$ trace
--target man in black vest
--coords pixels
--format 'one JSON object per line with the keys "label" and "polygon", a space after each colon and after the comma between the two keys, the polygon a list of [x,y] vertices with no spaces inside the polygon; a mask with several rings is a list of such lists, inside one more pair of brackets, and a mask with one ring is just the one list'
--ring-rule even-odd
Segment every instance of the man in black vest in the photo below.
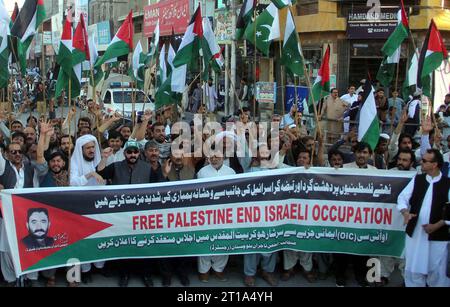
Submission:
{"label": "man in black vest", "polygon": [[446,277],[447,254],[447,246],[450,238],[449,233],[450,218],[449,197],[450,180],[440,172],[443,162],[442,154],[437,149],[428,149],[422,160],[422,175],[416,175],[399,195],[397,208],[402,214],[406,225],[405,256],[406,265],[405,272],[405,286],[410,287],[423,287],[427,285],[431,287],[450,287],[450,280]]}
{"label": "man in black vest", "polygon": [[[5,189],[17,189],[37,187],[39,186],[38,177],[30,163],[24,163],[23,154],[21,145],[17,143],[10,143],[6,149],[6,161],[0,153],[0,185]],[[0,243],[0,252],[1,270],[6,281],[11,284],[15,283],[16,279],[12,262],[11,253],[8,244],[2,240]],[[37,280],[37,273],[26,274],[29,280]],[[4,231],[1,228],[0,231]]]}
{"label": "man in black vest", "polygon": [[[112,148],[109,147],[102,151],[102,159],[97,167],[98,174],[109,181],[114,185],[139,184],[148,183],[152,182],[152,169],[149,163],[146,162],[139,158],[140,154],[139,145],[136,141],[127,141],[124,147],[125,160],[111,164],[106,167],[105,168],[106,162],[113,152]],[[130,274],[130,272],[138,262],[140,267],[137,271],[142,272],[142,276],[145,286],[149,287],[153,286],[153,282],[151,278],[150,267],[152,263],[150,259],[145,259],[143,260],[121,260],[119,266],[120,275],[119,282],[119,286],[124,287],[128,285]]]}

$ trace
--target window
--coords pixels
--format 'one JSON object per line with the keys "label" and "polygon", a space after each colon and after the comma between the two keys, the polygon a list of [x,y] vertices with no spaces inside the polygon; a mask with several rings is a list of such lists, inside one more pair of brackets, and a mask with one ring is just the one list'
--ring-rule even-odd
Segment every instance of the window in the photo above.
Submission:
{"label": "window", "polygon": [[142,31],[142,23],[138,22],[134,23],[134,32],[137,33],[141,33]]}
{"label": "window", "polygon": [[297,14],[299,16],[318,14],[319,10],[319,5],[318,0],[298,0],[296,4]]}
{"label": "window", "polygon": [[111,92],[108,91],[105,95],[104,100],[104,104],[110,104],[111,102]]}

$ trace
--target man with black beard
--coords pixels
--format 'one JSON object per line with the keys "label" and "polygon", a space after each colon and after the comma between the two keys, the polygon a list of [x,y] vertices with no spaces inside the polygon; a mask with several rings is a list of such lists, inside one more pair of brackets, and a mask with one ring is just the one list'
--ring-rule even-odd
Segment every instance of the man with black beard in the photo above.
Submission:
{"label": "man with black beard", "polygon": [[[376,286],[384,286],[388,284],[390,276],[394,270],[396,265],[398,267],[403,277],[404,277],[405,262],[404,258],[398,258],[392,257],[382,256],[379,257],[380,263],[380,267],[381,275],[380,282],[376,282]],[[416,172],[416,169],[414,168],[415,160],[415,154],[411,149],[405,148],[404,149],[400,149],[397,155],[397,166],[390,170],[395,170]]]}
{"label": "man with black beard", "polygon": [[[113,149],[109,147],[103,150],[102,159],[97,167],[98,174],[109,181],[114,185],[139,184],[155,182],[152,175],[153,171],[149,163],[146,162],[139,158],[140,154],[139,144],[135,141],[127,141],[124,147],[124,152],[125,160],[114,163],[106,166],[107,159],[113,154]],[[128,285],[131,270],[135,269],[142,274],[143,281],[145,286],[149,287],[153,286],[153,282],[151,278],[151,271],[152,261],[149,259],[144,259],[142,260],[121,260],[119,264],[120,279],[119,280],[119,286],[124,287]]]}
{"label": "man with black beard", "polygon": [[22,239],[22,243],[26,246],[28,250],[42,249],[51,247],[54,243],[54,239],[48,236],[48,231],[50,226],[50,222],[48,210],[44,208],[32,208],[28,210],[27,217],[27,228],[29,232],[27,236]]}
{"label": "man with black beard", "polygon": [[69,186],[69,175],[66,169],[66,161],[67,157],[60,151],[56,151],[47,156],[47,162],[45,159],[45,149],[48,145],[52,136],[54,132],[53,126],[52,128],[50,124],[41,123],[41,131],[36,154],[37,157],[36,162],[37,162],[36,167],[40,172],[46,174],[40,177],[40,187],[46,187]]}

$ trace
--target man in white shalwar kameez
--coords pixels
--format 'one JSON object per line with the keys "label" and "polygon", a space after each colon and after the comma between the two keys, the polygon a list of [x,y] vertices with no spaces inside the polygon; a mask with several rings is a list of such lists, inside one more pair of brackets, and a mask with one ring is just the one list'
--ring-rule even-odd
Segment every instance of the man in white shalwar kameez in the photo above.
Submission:
{"label": "man in white shalwar kameez", "polygon": [[[70,171],[70,186],[94,186],[103,185],[106,183],[101,176],[96,173],[96,167],[99,163],[101,159],[101,152],[96,138],[92,135],[88,134],[77,139],[74,152],[71,158]],[[81,264],[81,269],[82,273],[88,273],[91,269],[91,263]],[[94,265],[96,268],[101,269],[104,267],[105,261],[95,262]]]}
{"label": "man in white shalwar kameez", "polygon": [[405,273],[405,286],[410,287],[446,287],[450,286],[450,280],[446,275],[446,271],[449,237],[448,227],[450,223],[450,211],[448,207],[449,195],[449,178],[442,176],[440,169],[443,163],[442,155],[437,150],[431,149],[422,157],[422,169],[423,175],[416,175],[399,195],[397,208],[403,215],[406,226],[405,257],[406,262]]}

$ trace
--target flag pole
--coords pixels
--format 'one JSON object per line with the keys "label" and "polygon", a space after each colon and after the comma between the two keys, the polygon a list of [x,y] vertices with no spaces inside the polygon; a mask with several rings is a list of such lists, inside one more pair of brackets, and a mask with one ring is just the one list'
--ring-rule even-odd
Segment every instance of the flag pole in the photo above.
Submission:
{"label": "flag pole", "polygon": [[[95,82],[93,69],[91,61],[89,59],[90,71],[91,77],[93,85],[93,96],[92,98],[95,106],[97,105],[96,98],[96,86]],[[99,144],[100,144],[101,140],[101,137],[99,129],[99,120],[97,116],[97,114],[95,114],[96,121],[95,125],[96,123],[97,136]]]}
{"label": "flag pole", "polygon": [[226,71],[230,80],[230,83],[233,89],[233,92],[235,96],[236,97],[239,104],[240,106],[240,102],[239,95],[237,94],[235,85],[232,79],[231,78],[230,68],[228,69],[226,69]]}
{"label": "flag pole", "polygon": [[[71,101],[71,86],[72,88],[71,76],[69,76],[69,87],[68,100],[69,98],[68,104],[69,112],[70,112],[72,104]],[[71,161],[71,149],[69,145],[68,167],[68,172],[70,175]],[[68,123],[69,125],[68,129],[69,135],[69,142],[72,143],[71,131],[72,121],[71,119]],[[74,116],[76,119],[76,106],[75,108],[75,112]],[[61,69],[60,67],[60,73],[61,71],[62,67]],[[63,99],[64,101],[64,96]],[[75,140],[75,137],[74,138]]]}
{"label": "flag pole", "polygon": [[[41,77],[42,75],[41,81],[43,85],[43,103],[45,107],[45,111],[47,109],[46,106],[47,105],[46,100],[46,91],[45,78],[44,67],[45,67],[44,63],[45,59],[44,44],[43,36],[44,32],[43,27],[43,23],[41,26],[42,37],[41,38],[41,59],[40,63],[41,69]],[[44,120],[46,123],[47,119],[47,113],[45,113],[44,116]]]}
{"label": "flag pole", "polygon": [[256,28],[257,30],[256,21],[256,12],[258,4],[258,0],[255,1],[254,16],[254,77],[253,96],[253,118],[256,118],[256,87],[257,69],[256,67],[257,63],[257,57],[256,38]]}
{"label": "flag pole", "polygon": [[[121,82],[122,100],[122,125],[126,124],[125,123],[125,117],[124,104],[125,99],[124,92],[124,73],[122,70],[121,78]],[[119,63],[119,69],[120,67],[120,61]],[[129,53],[128,56],[129,58]]]}
{"label": "flag pole", "polygon": [[282,64],[281,66],[282,51],[281,42],[281,38],[280,36],[279,45],[280,64],[280,69],[281,79],[280,77],[281,85],[282,111],[283,117],[285,114],[285,98],[284,87],[285,89],[284,80],[284,68]]}
{"label": "flag pole", "polygon": [[[10,84],[9,86],[10,81],[8,78],[7,89],[7,98],[9,107],[10,109],[13,102],[12,101],[12,86],[10,90]],[[11,131],[12,123],[10,119],[11,118],[8,118],[9,126],[10,131]],[[11,113],[9,112],[8,116],[11,117]]]}
{"label": "flag pole", "polygon": [[[316,131],[318,131],[321,135],[322,133],[318,118],[318,114],[315,102],[314,94],[313,93],[311,83],[309,77],[309,72],[307,68],[305,63],[305,59],[303,55],[303,52],[300,53],[301,56],[305,74],[307,84],[313,103],[313,109],[317,127]],[[298,43],[300,44],[300,40],[295,23],[295,19],[294,22],[295,28],[295,32],[297,39]],[[292,8],[293,7],[289,7],[290,12],[293,17]]]}
{"label": "flag pole", "polygon": [[398,61],[396,67],[396,72],[395,87],[395,91],[398,92],[398,85],[399,71],[400,57],[399,55]]}
{"label": "flag pole", "polygon": [[[132,83],[132,96],[131,94],[132,102],[132,111],[131,115],[132,123],[132,130],[133,130],[135,122],[135,117],[136,119],[135,112],[135,103],[136,99],[135,95],[136,95],[135,89],[137,85],[137,77],[136,79],[135,77],[136,81],[135,79]],[[134,68],[133,66],[133,70],[134,72]]]}

